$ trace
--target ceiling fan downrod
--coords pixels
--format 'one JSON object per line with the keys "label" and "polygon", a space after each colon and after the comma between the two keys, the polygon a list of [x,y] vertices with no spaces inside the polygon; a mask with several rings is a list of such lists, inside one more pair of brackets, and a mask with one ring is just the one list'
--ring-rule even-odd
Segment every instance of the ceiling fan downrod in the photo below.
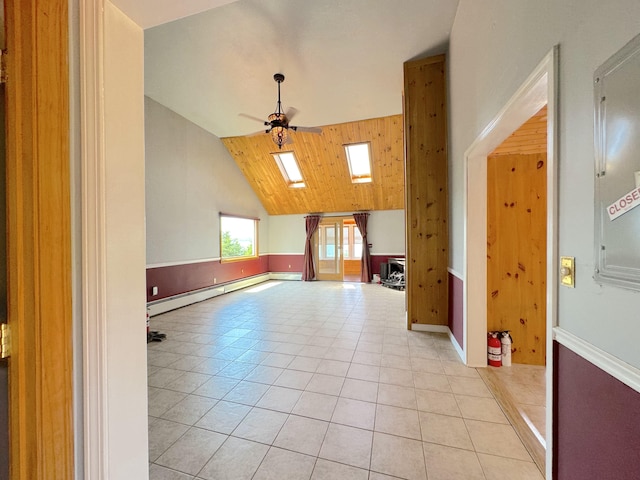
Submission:
{"label": "ceiling fan downrod", "polygon": [[284,81],[285,77],[284,75],[280,73],[276,73],[273,78],[277,82],[278,88],[278,93],[277,108],[275,113],[277,117],[277,119],[283,121],[284,113],[282,109],[281,100],[280,86],[283,81]]}

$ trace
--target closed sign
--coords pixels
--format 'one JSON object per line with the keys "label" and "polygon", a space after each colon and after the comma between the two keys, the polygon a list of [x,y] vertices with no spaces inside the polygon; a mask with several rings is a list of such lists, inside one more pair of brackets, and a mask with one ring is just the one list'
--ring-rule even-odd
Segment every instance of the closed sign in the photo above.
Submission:
{"label": "closed sign", "polygon": [[608,207],[607,210],[609,217],[611,221],[617,218],[628,211],[640,205],[640,188],[636,188],[630,192],[619,199]]}

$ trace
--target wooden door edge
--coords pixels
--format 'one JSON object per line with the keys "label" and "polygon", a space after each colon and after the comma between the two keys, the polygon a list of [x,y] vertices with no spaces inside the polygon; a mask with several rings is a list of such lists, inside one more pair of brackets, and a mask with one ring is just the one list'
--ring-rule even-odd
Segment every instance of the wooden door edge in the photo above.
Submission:
{"label": "wooden door edge", "polygon": [[68,0],[6,0],[7,38],[7,184],[8,252],[8,318],[13,330],[13,355],[9,361],[10,421],[10,466],[12,479],[74,478],[72,312],[69,123]]}

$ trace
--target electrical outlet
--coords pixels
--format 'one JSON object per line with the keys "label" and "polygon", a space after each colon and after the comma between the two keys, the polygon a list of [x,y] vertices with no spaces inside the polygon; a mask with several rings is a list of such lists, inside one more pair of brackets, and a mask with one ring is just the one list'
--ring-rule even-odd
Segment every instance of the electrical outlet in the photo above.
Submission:
{"label": "electrical outlet", "polygon": [[216,284],[217,283],[217,279],[215,276],[213,279],[213,284]]}
{"label": "electrical outlet", "polygon": [[154,296],[158,295],[158,288],[157,286],[153,286],[152,289],[152,296]]}

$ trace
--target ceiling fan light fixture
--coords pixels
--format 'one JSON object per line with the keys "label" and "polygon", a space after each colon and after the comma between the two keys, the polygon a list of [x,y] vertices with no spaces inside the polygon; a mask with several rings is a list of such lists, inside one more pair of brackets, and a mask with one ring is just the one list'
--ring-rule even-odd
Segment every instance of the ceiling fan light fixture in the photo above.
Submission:
{"label": "ceiling fan light fixture", "polygon": [[271,130],[271,135],[272,139],[279,149],[282,149],[282,146],[286,143],[288,138],[288,134],[287,129],[283,126],[274,126]]}
{"label": "ceiling fan light fixture", "polygon": [[277,103],[275,112],[270,114],[267,121],[263,122],[258,118],[243,114],[240,115],[262,122],[265,127],[270,127],[262,131],[270,135],[274,143],[281,149],[283,145],[292,142],[288,134],[288,130],[298,131],[298,130],[315,133],[321,133],[321,129],[317,128],[290,126],[289,122],[297,110],[290,107],[286,115],[282,108],[280,86],[284,79],[284,75],[280,73],[275,73],[274,78],[278,86],[278,92]]}

